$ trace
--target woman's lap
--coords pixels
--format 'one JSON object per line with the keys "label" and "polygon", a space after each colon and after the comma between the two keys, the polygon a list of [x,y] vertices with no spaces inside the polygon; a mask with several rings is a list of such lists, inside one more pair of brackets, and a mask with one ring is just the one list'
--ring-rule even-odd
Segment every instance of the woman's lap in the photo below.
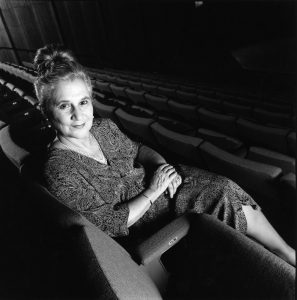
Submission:
{"label": "woman's lap", "polygon": [[179,171],[183,178],[183,184],[179,190],[175,199],[175,209],[178,216],[190,210],[196,213],[204,213],[212,215],[239,231],[245,234],[247,226],[245,216],[242,210],[242,205],[250,205],[256,209],[260,209],[256,202],[242,189],[233,181],[223,176],[194,167],[181,165]]}

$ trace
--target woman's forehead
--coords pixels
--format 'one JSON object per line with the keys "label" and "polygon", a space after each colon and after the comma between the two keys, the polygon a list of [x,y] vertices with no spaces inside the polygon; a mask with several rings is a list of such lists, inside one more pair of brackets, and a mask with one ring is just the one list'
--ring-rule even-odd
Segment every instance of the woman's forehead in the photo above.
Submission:
{"label": "woman's forehead", "polygon": [[55,100],[57,101],[68,100],[66,101],[72,100],[83,97],[90,96],[90,92],[88,87],[84,80],[83,80],[79,78],[76,78],[72,80],[64,80],[59,82],[56,87],[56,91]]}

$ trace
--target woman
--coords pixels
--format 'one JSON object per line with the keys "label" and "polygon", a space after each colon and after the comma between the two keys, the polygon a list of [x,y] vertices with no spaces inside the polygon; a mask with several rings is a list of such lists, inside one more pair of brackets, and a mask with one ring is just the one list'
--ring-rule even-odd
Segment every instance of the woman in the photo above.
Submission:
{"label": "woman", "polygon": [[190,210],[199,213],[211,214],[227,224],[256,240],[291,264],[295,266],[295,251],[280,237],[267,220],[254,200],[232,181],[221,176],[193,167],[180,165],[175,167],[167,163],[165,159],[153,149],[130,140],[111,120],[103,119],[93,121],[92,90],[90,78],[69,52],[50,46],[46,46],[38,50],[34,61],[38,74],[35,84],[35,90],[43,112],[57,131],[57,137],[50,148],[47,162],[44,171],[45,182],[49,191],[62,201],[82,214],[102,230],[113,237],[128,235],[131,227],[142,234],[154,230],[156,224],[160,224],[173,214],[177,216]]}

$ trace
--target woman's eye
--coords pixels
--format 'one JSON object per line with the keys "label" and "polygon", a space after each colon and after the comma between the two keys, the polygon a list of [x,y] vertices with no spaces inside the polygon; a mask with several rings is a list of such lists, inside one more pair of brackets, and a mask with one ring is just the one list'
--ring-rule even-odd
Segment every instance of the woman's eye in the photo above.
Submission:
{"label": "woman's eye", "polygon": [[87,99],[85,99],[81,101],[81,105],[85,105],[89,103],[89,100]]}
{"label": "woman's eye", "polygon": [[64,110],[68,108],[69,108],[69,104],[61,104],[60,106],[59,104],[59,109]]}

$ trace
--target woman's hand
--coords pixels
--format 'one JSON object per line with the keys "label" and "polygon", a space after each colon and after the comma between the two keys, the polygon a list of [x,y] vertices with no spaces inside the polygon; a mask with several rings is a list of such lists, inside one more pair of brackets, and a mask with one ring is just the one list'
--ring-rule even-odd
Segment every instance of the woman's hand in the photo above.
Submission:
{"label": "woman's hand", "polygon": [[173,198],[174,194],[175,194],[177,189],[180,185],[182,183],[182,179],[180,175],[177,174],[177,175],[170,183],[167,189],[167,191],[169,194],[170,198]]}
{"label": "woman's hand", "polygon": [[158,196],[162,194],[169,186],[170,184],[178,175],[173,166],[172,166],[168,164],[162,164],[162,165],[158,167],[156,171],[155,171],[150,183],[149,189],[158,194]]}

